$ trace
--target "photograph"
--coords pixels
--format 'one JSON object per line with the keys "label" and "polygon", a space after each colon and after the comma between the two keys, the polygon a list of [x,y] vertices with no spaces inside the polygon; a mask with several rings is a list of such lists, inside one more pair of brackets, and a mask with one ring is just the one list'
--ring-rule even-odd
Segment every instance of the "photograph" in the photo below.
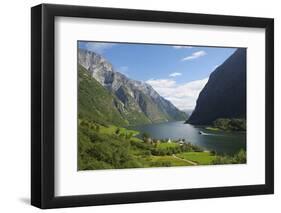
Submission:
{"label": "photograph", "polygon": [[247,164],[246,141],[246,78],[247,49],[242,47],[225,47],[188,45],[129,43],[85,41],[79,40],[77,44],[78,108],[77,116],[78,164],[78,171],[85,170],[94,170],[136,168],[190,166],[233,164]]}
{"label": "photograph", "polygon": [[[274,194],[274,157],[274,126],[275,121],[274,82],[274,19],[272,11],[268,13],[253,13],[253,5],[248,5],[247,13],[228,11],[223,14],[212,4],[202,4],[202,9],[181,7],[177,9],[172,6],[154,7],[151,3],[148,7],[115,6],[44,4],[34,5],[31,9],[30,38],[31,61],[26,60],[30,66],[31,75],[26,75],[30,83],[30,101],[30,143],[28,155],[31,155],[29,174],[31,187],[29,192],[31,205],[44,209],[124,204],[202,199],[232,197],[249,196]],[[5,78],[8,92],[12,82],[20,78]],[[257,202],[248,202],[243,197],[242,202],[247,203],[250,211]],[[19,103],[18,96],[6,92],[9,98]],[[268,208],[268,203],[256,209]],[[197,203],[193,209],[199,209]],[[16,170],[19,175],[23,172]]]}

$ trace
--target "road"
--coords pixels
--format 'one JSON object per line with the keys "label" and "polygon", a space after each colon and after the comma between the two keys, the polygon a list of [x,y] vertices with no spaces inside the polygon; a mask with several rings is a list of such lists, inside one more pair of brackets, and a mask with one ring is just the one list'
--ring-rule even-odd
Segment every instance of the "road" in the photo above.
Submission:
{"label": "road", "polygon": [[198,165],[198,164],[192,161],[178,157],[174,154],[172,156],[177,159],[187,162],[193,165]]}

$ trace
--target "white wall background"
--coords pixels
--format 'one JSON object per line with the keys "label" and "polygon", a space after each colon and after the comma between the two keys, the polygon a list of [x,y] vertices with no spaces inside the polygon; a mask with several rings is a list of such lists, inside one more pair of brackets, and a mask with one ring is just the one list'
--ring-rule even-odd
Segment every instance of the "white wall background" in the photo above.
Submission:
{"label": "white wall background", "polygon": [[[1,62],[0,93],[1,100],[0,109],[0,139],[1,143],[0,152],[0,212],[39,212],[40,210],[29,205],[30,189],[30,7],[43,2],[35,0],[23,1],[10,0],[1,2],[0,23],[1,28],[0,53]],[[161,212],[208,212],[236,212],[277,212],[277,209],[281,209],[281,150],[279,130],[281,123],[280,115],[281,111],[281,75],[278,71],[281,67],[280,61],[276,59],[281,55],[280,39],[281,35],[281,17],[279,1],[270,0],[258,1],[237,0],[233,1],[217,0],[208,1],[198,0],[194,1],[182,0],[167,1],[161,0],[130,0],[108,1],[98,0],[63,0],[51,1],[45,0],[44,3],[75,4],[94,6],[119,7],[140,9],[161,10],[202,13],[234,15],[269,17],[275,18],[275,96],[275,141],[275,195],[241,197],[231,198],[206,199],[187,201],[180,201],[122,205],[118,205],[50,210],[50,212],[119,212],[148,212],[152,211]]]}

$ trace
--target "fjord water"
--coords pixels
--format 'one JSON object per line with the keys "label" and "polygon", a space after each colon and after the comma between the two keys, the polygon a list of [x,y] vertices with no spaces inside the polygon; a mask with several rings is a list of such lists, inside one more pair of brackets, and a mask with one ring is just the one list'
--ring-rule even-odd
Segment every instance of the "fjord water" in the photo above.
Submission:
{"label": "fjord water", "polygon": [[[184,121],[178,121],[174,122],[167,122],[158,124],[154,124],[142,125],[130,127],[130,129],[136,130],[140,132],[139,137],[143,133],[148,133],[152,138],[159,139],[173,139],[175,140],[184,138],[186,143],[189,142],[196,145],[200,146],[208,150],[213,150],[219,153],[233,154],[237,152],[241,149],[246,150],[246,133],[242,132],[230,132],[218,131],[206,130],[204,126],[196,126],[188,124],[184,124]],[[198,133],[201,131],[203,134]]]}

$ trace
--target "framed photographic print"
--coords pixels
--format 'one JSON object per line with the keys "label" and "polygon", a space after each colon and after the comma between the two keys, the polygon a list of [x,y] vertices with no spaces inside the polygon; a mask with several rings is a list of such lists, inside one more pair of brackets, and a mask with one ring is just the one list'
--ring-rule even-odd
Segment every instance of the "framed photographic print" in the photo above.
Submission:
{"label": "framed photographic print", "polygon": [[31,70],[32,82],[31,199],[32,205],[42,208],[51,208],[144,202],[266,194],[271,194],[274,190],[274,49],[274,20],[269,18],[261,18],[122,9],[42,4],[31,8],[31,21],[32,57]]}

